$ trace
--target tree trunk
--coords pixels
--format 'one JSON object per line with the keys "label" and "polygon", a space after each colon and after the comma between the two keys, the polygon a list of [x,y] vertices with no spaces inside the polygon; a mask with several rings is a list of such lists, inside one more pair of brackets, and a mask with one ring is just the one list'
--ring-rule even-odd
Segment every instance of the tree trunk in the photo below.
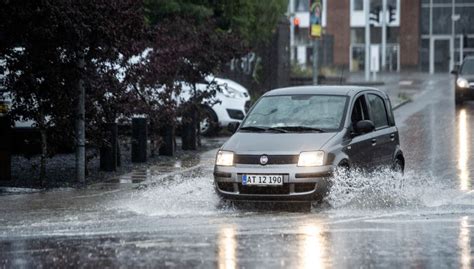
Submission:
{"label": "tree trunk", "polygon": [[39,184],[42,188],[44,184],[45,183],[46,171],[46,161],[48,148],[47,139],[47,133],[45,129],[41,127],[40,131],[41,137],[41,150],[40,165],[40,169]]}
{"label": "tree trunk", "polygon": [[[78,96],[77,107],[77,112],[75,128],[76,144],[76,176],[77,182],[82,184],[85,183],[85,87],[84,87],[82,75],[78,78],[77,87]],[[85,66],[83,55],[80,55],[78,63],[78,68],[82,71]]]}
{"label": "tree trunk", "polygon": [[0,116],[0,130],[2,130],[0,133],[0,181],[7,181],[11,180],[11,157],[12,145],[11,147],[12,142],[11,125],[10,120],[5,116]]}

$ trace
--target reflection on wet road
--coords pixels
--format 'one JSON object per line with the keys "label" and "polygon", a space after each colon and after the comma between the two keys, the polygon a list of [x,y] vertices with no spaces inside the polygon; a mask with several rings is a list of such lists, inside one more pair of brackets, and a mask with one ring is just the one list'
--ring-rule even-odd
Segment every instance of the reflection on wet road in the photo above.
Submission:
{"label": "reflection on wet road", "polygon": [[458,164],[457,168],[459,169],[460,188],[462,191],[466,191],[470,189],[470,185],[469,168],[468,163],[470,151],[470,145],[469,136],[470,130],[468,124],[468,116],[465,108],[461,108],[458,113],[457,119],[458,133]]}
{"label": "reflection on wet road", "polygon": [[0,267],[81,267],[92,264],[96,267],[162,267],[185,268],[193,267],[244,268],[316,268],[401,267],[472,268],[474,252],[473,238],[474,198],[472,177],[474,166],[471,149],[474,142],[474,101],[460,108],[455,108],[449,76],[438,76],[426,82],[426,92],[415,101],[395,111],[407,162],[407,174],[401,179],[387,172],[367,176],[357,175],[336,181],[333,192],[324,204],[313,207],[310,211],[249,209],[220,202],[212,188],[212,167],[215,150],[179,162],[175,160],[126,175],[104,184],[98,184],[84,190],[65,189],[40,193],[0,196]]}

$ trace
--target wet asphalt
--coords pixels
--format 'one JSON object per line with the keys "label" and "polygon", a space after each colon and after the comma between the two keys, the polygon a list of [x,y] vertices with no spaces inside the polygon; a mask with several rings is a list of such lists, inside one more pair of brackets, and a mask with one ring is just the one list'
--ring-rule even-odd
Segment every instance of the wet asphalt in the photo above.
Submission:
{"label": "wet asphalt", "polygon": [[302,205],[264,207],[236,206],[220,202],[213,190],[212,177],[214,150],[201,155],[124,175],[116,180],[82,189],[61,189],[37,193],[0,195],[0,268],[120,267],[171,268],[360,268],[382,267],[449,268],[474,268],[474,195],[473,188],[474,162],[471,157],[474,140],[474,102],[467,103],[462,107],[454,107],[452,80],[448,75],[437,75],[416,83],[422,90],[413,101],[396,110],[395,114],[401,137],[407,165],[405,176],[396,178],[384,171],[371,175],[354,175],[349,179],[361,187],[349,191],[343,179],[336,181],[332,193],[323,204],[310,207]]}

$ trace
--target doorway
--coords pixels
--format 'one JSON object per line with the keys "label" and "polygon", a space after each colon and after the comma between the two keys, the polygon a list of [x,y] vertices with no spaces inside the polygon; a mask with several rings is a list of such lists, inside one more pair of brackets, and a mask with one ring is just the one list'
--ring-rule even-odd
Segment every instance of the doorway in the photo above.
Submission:
{"label": "doorway", "polygon": [[432,37],[430,44],[430,73],[448,73],[450,68],[450,52],[452,48],[452,43],[450,37],[446,37]]}
{"label": "doorway", "polygon": [[434,58],[434,71],[437,73],[441,72],[445,73],[449,72],[450,58],[450,40],[441,39],[439,40],[434,40],[434,49],[435,53]]}

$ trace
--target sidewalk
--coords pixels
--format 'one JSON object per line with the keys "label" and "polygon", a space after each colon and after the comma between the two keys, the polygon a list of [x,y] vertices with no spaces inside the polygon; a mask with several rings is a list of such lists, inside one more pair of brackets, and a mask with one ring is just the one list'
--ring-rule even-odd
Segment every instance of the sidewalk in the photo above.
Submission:
{"label": "sidewalk", "polygon": [[[97,156],[89,162],[88,168],[90,173],[87,178],[87,186],[99,185],[132,184],[140,183],[155,177],[170,174],[197,166],[207,158],[214,161],[215,153],[209,154],[204,154],[218,148],[229,138],[226,136],[220,136],[211,138],[202,138],[202,145],[198,150],[192,151],[185,151],[180,149],[180,137],[177,138],[177,151],[175,156],[160,156],[150,157],[148,161],[144,163],[132,163],[130,158],[131,154],[128,143],[121,143],[122,165],[114,172],[105,172],[99,170],[99,160]],[[27,159],[21,156],[15,155],[12,162],[12,174],[13,180],[0,182],[0,194],[5,193],[20,193],[41,191],[37,184],[39,156],[37,156]],[[46,184],[45,188],[66,188],[78,186],[74,180],[75,172],[75,163],[74,154],[60,154],[48,159],[47,163]]]}
{"label": "sidewalk", "polygon": [[[388,72],[384,73],[378,73],[375,82],[371,77],[371,81],[367,83],[368,87],[377,88],[384,91],[388,94],[394,108],[397,108],[406,103],[411,101],[425,89],[428,83],[432,83],[437,80],[451,79],[450,74],[436,74],[432,75],[427,73],[415,72]],[[361,72],[348,73],[346,84],[362,84],[366,83],[365,78],[365,74]]]}

